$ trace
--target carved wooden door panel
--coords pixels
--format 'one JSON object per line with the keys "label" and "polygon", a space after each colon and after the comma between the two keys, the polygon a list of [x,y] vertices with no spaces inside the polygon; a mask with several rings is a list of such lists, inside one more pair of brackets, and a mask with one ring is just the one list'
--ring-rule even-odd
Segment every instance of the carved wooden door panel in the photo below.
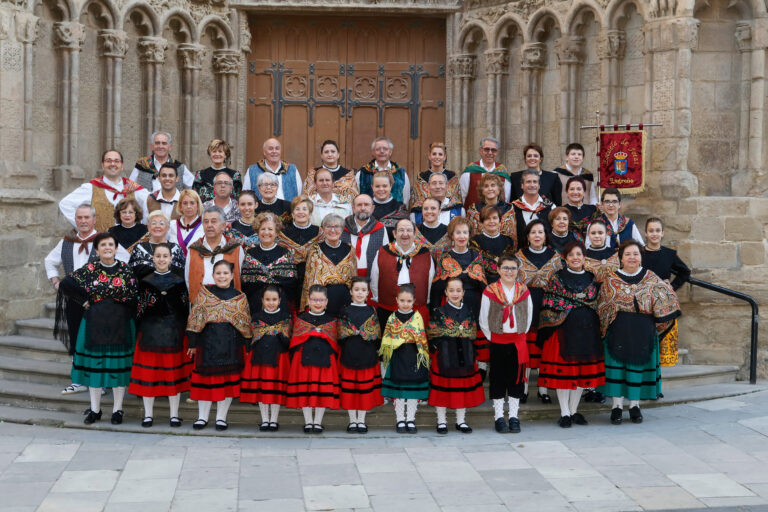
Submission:
{"label": "carved wooden door panel", "polygon": [[411,175],[425,168],[427,147],[432,141],[444,139],[445,113],[445,26],[443,20],[436,19],[360,18],[287,17],[273,18],[259,16],[251,19],[252,49],[249,62],[247,136],[247,162],[251,163],[262,157],[261,144],[272,135],[283,142],[285,159],[296,163],[303,174],[308,167],[319,165],[319,147],[324,139],[338,140],[342,153],[341,163],[346,167],[357,168],[371,159],[370,144],[376,136],[388,136],[395,144],[394,160],[407,167]]}

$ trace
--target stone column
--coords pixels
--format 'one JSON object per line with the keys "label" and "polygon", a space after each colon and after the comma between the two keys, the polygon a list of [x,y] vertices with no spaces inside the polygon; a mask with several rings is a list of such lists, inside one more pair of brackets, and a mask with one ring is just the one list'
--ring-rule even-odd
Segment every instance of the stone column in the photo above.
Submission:
{"label": "stone column", "polygon": [[579,68],[583,63],[585,38],[580,36],[566,36],[558,39],[556,45],[557,55],[560,71],[561,93],[561,112],[560,143],[562,147],[580,138],[577,124],[578,118],[578,106],[577,95],[580,87],[579,80]]}
{"label": "stone column", "polygon": [[453,78],[454,92],[453,113],[452,117],[457,127],[459,143],[459,161],[457,170],[471,160],[469,148],[474,147],[470,140],[472,123],[470,117],[470,92],[475,75],[475,68],[476,56],[472,54],[458,54],[449,58],[449,71]]}
{"label": "stone column", "polygon": [[[750,83],[749,88],[749,97],[741,103],[749,110],[741,113],[742,127],[741,134],[748,134],[748,137],[742,137],[739,155],[739,168],[754,171],[760,170],[763,166],[763,124],[765,120],[765,71],[766,51],[765,44],[768,43],[768,38],[763,37],[760,42],[761,27],[764,31],[765,26],[752,28],[750,24],[745,22],[739,22],[736,27],[735,37],[738,50],[742,55],[742,70],[749,70]],[[754,23],[760,23],[759,19]]]}
{"label": "stone column", "polygon": [[61,136],[59,152],[59,161],[62,166],[74,166],[77,152],[79,99],[79,54],[82,49],[85,39],[85,26],[77,22],[55,22],[53,26],[54,46],[60,53],[60,86],[59,93],[61,112]]}
{"label": "stone column", "polygon": [[121,83],[122,79],[122,63],[127,51],[127,33],[121,30],[109,29],[99,30],[99,37],[101,49],[101,55],[104,59],[104,94],[103,98],[105,115],[104,130],[104,139],[103,148],[117,148],[120,144]]}
{"label": "stone column", "polygon": [[541,107],[540,97],[541,93],[541,74],[544,68],[546,59],[546,43],[536,42],[525,45],[522,50],[522,58],[521,67],[523,72],[521,86],[521,102],[523,114],[523,124],[526,130],[526,142],[539,141],[538,129]]}
{"label": "stone column", "polygon": [[502,79],[508,68],[508,55],[506,49],[500,48],[488,50],[484,53],[485,61],[485,69],[487,76],[488,87],[487,88],[487,110],[486,115],[487,131],[492,136],[501,140],[502,112],[501,113],[502,97]]}
{"label": "stone column", "polygon": [[217,114],[216,121],[217,133],[231,144],[235,143],[237,120],[237,79],[239,74],[241,61],[240,52],[235,50],[214,50],[213,55],[213,69],[216,79]]}
{"label": "stone column", "polygon": [[23,124],[24,139],[23,143],[24,161],[32,161],[33,135],[32,126],[34,79],[33,75],[34,63],[34,42],[38,35],[39,19],[38,17],[26,12],[18,12],[15,14],[16,36],[18,41],[22,42],[23,48],[24,75],[23,78],[23,99],[24,103]]}
{"label": "stone column", "polygon": [[179,61],[181,69],[181,88],[182,152],[182,159],[193,168],[198,142],[198,128],[197,123],[199,88],[199,77],[202,66],[202,61],[206,51],[206,47],[199,44],[184,43],[179,45],[178,50]]}
{"label": "stone column", "polygon": [[165,60],[165,51],[168,46],[168,41],[162,37],[147,36],[139,38],[138,45],[138,53],[140,60],[143,64],[143,79],[144,107],[141,139],[142,143],[140,151],[144,151],[150,135],[159,128],[159,121],[161,113],[161,94],[162,90],[161,75],[161,70]]}
{"label": "stone column", "polygon": [[605,102],[603,106],[604,119],[606,123],[619,122],[617,107],[620,94],[620,65],[625,56],[626,42],[626,33],[622,30],[610,29],[601,32],[598,42],[598,54],[601,61],[601,71]]}

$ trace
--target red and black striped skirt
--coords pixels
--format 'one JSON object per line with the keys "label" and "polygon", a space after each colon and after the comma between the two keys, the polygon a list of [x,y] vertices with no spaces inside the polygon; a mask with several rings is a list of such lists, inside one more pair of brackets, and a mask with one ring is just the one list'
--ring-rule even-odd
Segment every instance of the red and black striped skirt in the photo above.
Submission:
{"label": "red and black striped skirt", "polygon": [[360,410],[367,411],[383,404],[383,399],[381,393],[382,380],[379,362],[374,367],[366,369],[350,369],[340,364],[340,408],[348,410]]}
{"label": "red and black striped skirt", "polygon": [[438,368],[437,357],[431,357],[430,374],[430,385],[428,403],[433,406],[457,409],[477,406],[486,401],[481,376],[475,363],[472,373],[466,376],[457,377],[441,375]]}
{"label": "red and black striped skirt", "polygon": [[340,388],[338,364],[336,358],[330,357],[330,367],[303,366],[301,362],[301,352],[297,352],[291,362],[286,389],[285,406],[293,408],[310,407],[316,407],[338,409],[340,405]]}
{"label": "red and black striped skirt", "polygon": [[176,352],[153,352],[142,350],[140,342],[141,338],[141,333],[136,342],[128,389],[129,393],[143,397],[156,397],[171,396],[190,390],[190,374],[192,370],[192,362],[186,354],[187,339],[185,335],[182,351]]}
{"label": "red and black striped skirt", "polygon": [[278,356],[278,365],[274,367],[266,365],[251,364],[250,353],[246,355],[245,367],[242,374],[240,393],[240,401],[246,403],[285,404],[287,383],[290,370],[290,357],[287,351]]}
{"label": "red and black striped skirt", "polygon": [[[542,356],[542,348],[537,343],[538,329],[535,327],[531,327],[529,331],[526,335],[526,339],[529,357],[528,368],[536,369],[540,368]],[[542,383],[538,385],[544,386]]]}
{"label": "red and black striped skirt", "polygon": [[594,388],[605,383],[605,365],[602,358],[592,361],[565,361],[562,357],[560,351],[561,336],[562,328],[554,329],[553,335],[545,341],[541,358],[541,364],[538,379],[538,386],[554,389]]}

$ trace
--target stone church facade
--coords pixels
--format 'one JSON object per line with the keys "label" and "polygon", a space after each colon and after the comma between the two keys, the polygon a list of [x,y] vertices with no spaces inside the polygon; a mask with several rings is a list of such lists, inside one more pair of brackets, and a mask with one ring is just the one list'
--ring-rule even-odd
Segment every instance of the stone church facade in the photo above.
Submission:
{"label": "stone church facade", "polygon": [[[194,170],[208,166],[205,149],[210,138],[221,137],[235,144],[232,168],[245,169],[247,147],[262,143],[248,138],[249,59],[271,57],[251,54],[253,21],[272,16],[290,26],[290,15],[316,15],[319,21],[358,16],[393,18],[407,24],[418,18],[439,18],[445,22],[444,124],[450,167],[457,168],[476,158],[479,139],[489,134],[502,140],[501,160],[511,169],[523,168],[521,149],[531,140],[543,145],[545,170],[558,166],[566,143],[580,140],[587,149],[586,167],[595,168],[595,131],[579,127],[595,124],[600,110],[600,123],[661,123],[649,129],[647,189],[626,201],[626,212],[641,225],[651,213],[665,219],[667,243],[677,248],[699,278],[752,294],[763,304],[768,303],[768,268],[766,234],[768,227],[768,126],[766,74],[768,39],[768,0],[145,0],[1,0],[0,13],[0,332],[10,332],[16,319],[36,316],[42,303],[51,300],[52,290],[42,268],[42,259],[69,226],[58,214],[56,202],[67,192],[98,173],[100,153],[113,146],[125,154],[126,173],[147,150],[148,135],[159,129],[174,134],[173,155]],[[749,308],[703,290],[682,288],[681,344],[696,363],[746,364],[748,356]],[[759,356],[761,377],[768,375],[768,348]],[[768,340],[768,329],[761,327],[763,346]]]}

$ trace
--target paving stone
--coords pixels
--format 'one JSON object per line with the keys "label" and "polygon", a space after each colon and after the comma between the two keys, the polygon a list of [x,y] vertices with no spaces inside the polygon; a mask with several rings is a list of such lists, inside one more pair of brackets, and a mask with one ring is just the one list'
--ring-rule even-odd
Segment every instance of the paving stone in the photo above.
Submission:
{"label": "paving stone", "polygon": [[303,499],[275,499],[273,500],[241,500],[237,503],[239,512],[305,512]]}
{"label": "paving stone", "polygon": [[693,495],[698,498],[733,497],[754,496],[754,494],[748,489],[734,481],[722,473],[710,473],[708,474],[669,474],[668,477]]}
{"label": "paving stone", "polygon": [[109,492],[87,492],[81,493],[75,492],[61,493],[51,492],[43,501],[37,510],[39,512],[61,512],[66,511],[89,512],[102,512],[109,496]]}
{"label": "paving stone", "polygon": [[650,465],[631,465],[627,466],[595,466],[596,469],[618,487],[622,489],[636,487],[656,487],[675,486],[676,484],[667,478],[667,476]]}
{"label": "paving stone", "polygon": [[534,469],[518,469],[514,470],[487,470],[479,472],[486,484],[493,490],[497,492],[505,492],[520,489],[531,491],[551,490],[553,488],[549,482],[539,472]]}
{"label": "paving stone", "polygon": [[172,500],[176,489],[177,482],[176,478],[131,479],[121,478],[118,482],[110,498],[109,502],[118,503],[161,502],[169,504]]}
{"label": "paving stone", "polygon": [[132,458],[128,460],[122,474],[122,480],[135,479],[159,479],[178,478],[182,468],[183,460],[170,458],[158,459],[140,460]]}
{"label": "paving stone", "polygon": [[205,467],[193,468],[185,466],[180,475],[177,488],[179,490],[206,489],[237,489],[240,474],[239,468],[225,467]]}
{"label": "paving stone", "polygon": [[236,512],[238,505],[238,494],[237,489],[210,489],[188,490],[177,490],[173,499],[171,510],[174,511],[184,512],[194,510],[203,510],[207,512]]}
{"label": "paving stone", "polygon": [[481,481],[482,479],[479,473],[467,462],[460,461],[442,462],[428,461],[430,462],[420,462],[416,461],[416,466],[419,472],[427,483],[432,482],[460,482]]}
{"label": "paving stone", "polygon": [[238,467],[240,463],[241,450],[238,448],[207,448],[191,447],[186,450],[186,455],[184,459],[184,467],[196,468],[211,467]]}
{"label": "paving stone", "polygon": [[677,487],[664,487],[648,486],[646,487],[638,487],[624,488],[623,491],[638,504],[647,510],[662,509],[688,509],[704,506],[701,502],[684,489]]}
{"label": "paving stone", "polygon": [[559,441],[533,441],[513,444],[514,448],[524,457],[529,461],[533,458],[560,458],[575,457],[575,455],[566,445]]}
{"label": "paving stone", "polygon": [[114,487],[120,474],[118,471],[110,470],[94,470],[90,471],[64,471],[61,476],[54,485],[51,492],[58,493],[89,493],[102,491],[107,492],[111,491]]}
{"label": "paving stone", "polygon": [[170,502],[147,502],[125,503],[120,503],[108,502],[103,512],[135,512],[139,511],[144,512],[168,512],[170,506]]}
{"label": "paving stone", "polygon": [[571,506],[578,511],[583,512],[614,512],[619,511],[623,512],[640,511],[644,509],[628,498],[624,500],[601,500],[575,501],[569,502]]}
{"label": "paving stone", "polygon": [[15,462],[8,466],[0,477],[0,482],[55,482],[60,476],[67,466],[67,462]]}
{"label": "paving stone", "polygon": [[361,484],[360,475],[355,464],[337,464],[333,465],[303,465],[299,467],[302,486],[307,486]]}
{"label": "paving stone", "polygon": [[361,478],[364,486],[367,492],[370,496],[399,494],[419,494],[428,493],[429,489],[419,473],[414,470],[394,473],[362,473]]}
{"label": "paving stone", "polygon": [[2,496],[2,501],[3,507],[22,506],[32,506],[37,507],[44,499],[52,486],[52,482],[0,482],[0,496]]}
{"label": "paving stone", "polygon": [[611,482],[603,476],[595,477],[555,478],[548,479],[552,486],[570,501],[603,500],[626,500],[627,496]]}
{"label": "paving stone", "polygon": [[111,450],[107,449],[101,450],[83,450],[88,445],[83,445],[71,460],[67,466],[67,470],[117,470],[123,468],[131,453],[131,449],[123,450]]}
{"label": "paving stone", "polygon": [[[179,460],[183,460],[187,451],[185,447],[175,446],[165,446],[161,445],[151,446],[147,446],[142,443],[137,443],[132,451],[130,459],[135,460],[168,459]],[[172,438],[176,436],[168,436]]]}
{"label": "paving stone", "polygon": [[538,512],[562,512],[575,510],[569,504],[567,500],[556,490],[552,489],[550,490],[537,490],[533,491],[523,490],[519,490],[504,492],[497,492],[498,495],[509,509],[515,511],[530,510]]}
{"label": "paving stone", "polygon": [[748,463],[756,461],[752,457],[728,444],[721,442],[714,442],[714,443],[699,445],[688,445],[683,448],[688,453],[702,461],[720,470],[720,464],[725,463]]}
{"label": "paving stone", "polygon": [[354,463],[351,453],[348,449],[320,449],[316,450],[297,450],[296,455],[299,465],[320,465],[337,464]]}
{"label": "paving stone", "polygon": [[368,454],[362,453],[354,453],[353,457],[358,469],[361,474],[370,473],[394,473],[406,471],[415,471],[415,466],[407,454],[402,452],[398,453],[372,453]]}
{"label": "paving stone", "polygon": [[305,505],[308,510],[323,510],[343,508],[363,508],[369,506],[369,500],[365,488],[361,485],[345,485],[329,486],[307,486],[303,487]]}
{"label": "paving stone", "polygon": [[424,461],[435,462],[443,462],[466,461],[463,453],[457,447],[414,447],[412,448],[406,448],[406,452],[413,461],[417,464]]}
{"label": "paving stone", "polygon": [[407,494],[403,495],[393,494],[386,494],[388,495],[371,496],[371,503],[375,512],[440,512],[441,509],[430,494]]}
{"label": "paving stone", "polygon": [[757,496],[751,497],[724,497],[704,498],[700,498],[700,501],[712,508],[725,507],[737,507],[741,510],[745,507],[758,507],[765,512],[768,501],[767,499]]}
{"label": "paving stone", "polygon": [[27,445],[14,462],[66,462],[71,460],[77,451],[80,445],[79,443],[67,443],[53,444],[33,443]]}
{"label": "paving stone", "polygon": [[518,452],[508,449],[508,450],[488,452],[464,452],[464,455],[476,470],[494,470],[517,469],[524,469],[532,467]]}
{"label": "paving stone", "polygon": [[668,454],[655,454],[642,456],[646,461],[663,473],[667,474],[706,473],[713,473],[713,468],[695,457],[687,454],[679,450],[673,450]]}
{"label": "paving stone", "polygon": [[[443,512],[476,512],[479,508],[475,505],[460,505],[458,506],[444,506],[439,509]],[[499,504],[500,505],[486,504],[482,504],[482,512],[508,512],[509,510],[506,506]]]}
{"label": "paving stone", "polygon": [[239,482],[239,499],[244,500],[302,498],[303,494],[299,479],[298,471],[291,473],[286,472],[274,473],[263,472],[256,476],[248,473],[242,472]]}
{"label": "paving stone", "polygon": [[468,506],[472,505],[484,507],[487,504],[502,504],[502,500],[499,497],[488,485],[483,482],[433,482],[427,484],[433,496],[440,506],[457,505]]}
{"label": "paving stone", "polygon": [[591,446],[587,448],[574,448],[573,452],[577,454],[580,458],[591,465],[607,466],[614,465],[620,466],[635,465],[644,465],[646,462],[622,446]]}

